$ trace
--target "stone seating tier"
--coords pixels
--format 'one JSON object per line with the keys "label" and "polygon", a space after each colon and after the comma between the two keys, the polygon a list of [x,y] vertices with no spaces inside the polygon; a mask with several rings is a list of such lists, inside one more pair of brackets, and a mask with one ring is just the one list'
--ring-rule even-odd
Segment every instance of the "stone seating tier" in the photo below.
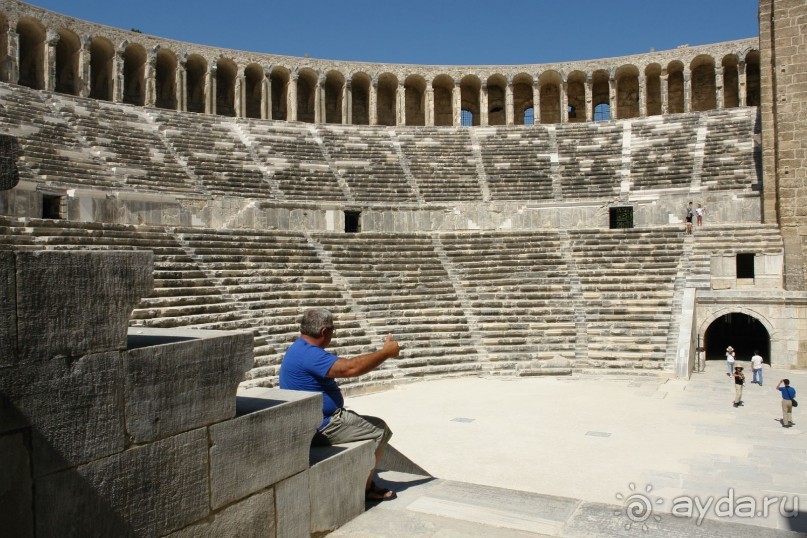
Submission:
{"label": "stone seating tier", "polygon": [[475,128],[376,127],[292,124],[267,120],[249,120],[144,108],[66,96],[0,83],[3,106],[0,110],[0,130],[18,136],[21,143],[21,178],[58,187],[238,197],[266,200],[377,203],[434,203],[480,201],[487,195],[492,201],[611,198],[618,193],[624,172],[630,173],[632,190],[684,187],[702,181],[703,190],[748,190],[759,181],[759,146],[754,140],[757,109],[750,107],[599,123]]}
{"label": "stone seating tier", "polygon": [[467,129],[420,128],[396,132],[403,153],[408,161],[409,167],[421,194],[426,202],[439,202],[455,200],[469,201],[482,199],[475,157],[470,136]]}
{"label": "stone seating tier", "polygon": [[69,249],[148,250],[154,252],[154,292],[140,302],[130,321],[138,326],[234,329],[248,332],[254,341],[255,363],[243,386],[276,384],[279,363],[286,346],[297,336],[300,311],[319,305],[335,312],[339,325],[335,354],[351,357],[377,347],[389,331],[396,335],[404,350],[400,359],[386,363],[377,373],[344,383],[362,390],[428,376],[515,372],[529,362],[561,355],[571,360],[574,368],[614,364],[661,368],[667,351],[670,317],[675,308],[675,280],[681,277],[708,286],[710,256],[749,252],[782,254],[781,236],[775,226],[704,227],[695,233],[691,257],[682,265],[685,238],[678,228],[619,230],[580,230],[544,233],[492,232],[350,235],[318,233],[312,235],[268,230],[220,230],[117,225],[49,220],[1,218],[0,249],[59,250]]}
{"label": "stone seating tier", "polygon": [[196,192],[198,188],[192,177],[176,160],[157,131],[157,127],[148,123],[140,107],[126,107],[104,103],[94,99],[85,99],[54,94],[52,98],[59,112],[114,172],[121,182],[135,189],[184,193]]}
{"label": "stone seating tier", "polygon": [[548,129],[516,127],[498,127],[496,128],[481,128],[476,132],[480,142],[481,152],[492,200],[545,200],[553,198],[551,156],[558,149],[551,146]]}

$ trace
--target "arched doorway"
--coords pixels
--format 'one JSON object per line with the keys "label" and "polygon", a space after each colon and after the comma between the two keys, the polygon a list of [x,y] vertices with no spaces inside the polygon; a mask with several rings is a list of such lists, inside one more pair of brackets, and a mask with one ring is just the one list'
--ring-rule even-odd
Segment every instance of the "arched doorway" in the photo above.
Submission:
{"label": "arched doorway", "polygon": [[771,344],[770,334],[762,322],[750,315],[738,312],[730,312],[719,316],[711,322],[702,337],[702,345],[705,349],[705,360],[725,360],[726,347],[731,346],[735,349],[737,360],[749,361],[755,350],[759,351],[766,363],[770,364],[771,356],[770,352]]}

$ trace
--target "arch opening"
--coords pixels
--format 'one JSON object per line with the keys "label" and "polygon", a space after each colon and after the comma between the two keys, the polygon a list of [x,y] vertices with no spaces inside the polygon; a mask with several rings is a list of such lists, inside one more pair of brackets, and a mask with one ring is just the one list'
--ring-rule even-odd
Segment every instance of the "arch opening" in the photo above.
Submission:
{"label": "arch opening", "polygon": [[94,99],[112,101],[113,83],[113,64],[115,53],[112,43],[103,38],[93,37],[90,46],[90,92],[89,96]]}
{"label": "arch opening", "polygon": [[206,97],[205,82],[207,71],[207,63],[201,56],[193,55],[186,60],[186,106],[188,112],[204,113]]}
{"label": "arch opening", "polygon": [[129,45],[123,54],[123,102],[129,104],[140,106],[145,105],[145,77],[146,51],[140,45]]}
{"label": "arch opening", "polygon": [[257,64],[250,64],[244,69],[245,99],[245,117],[250,118],[261,118],[261,104],[263,93],[263,81],[265,76],[263,68]]}
{"label": "arch opening", "polygon": [[45,90],[44,69],[45,39],[46,35],[45,31],[38,22],[32,20],[24,19],[17,24],[19,55],[19,73],[18,84],[37,90]]}
{"label": "arch opening", "polygon": [[771,345],[769,333],[763,324],[757,319],[745,313],[731,312],[722,315],[711,323],[703,335],[702,345],[705,349],[705,360],[725,361],[726,347],[731,346],[735,349],[737,361],[749,361],[755,350],[759,351],[763,358],[765,363],[770,364],[771,359],[770,354]]}
{"label": "arch opening", "polygon": [[160,108],[173,110],[177,110],[177,91],[176,78],[178,62],[176,57],[172,51],[162,49],[157,52],[155,63],[155,107]]}
{"label": "arch opening", "polygon": [[81,84],[79,73],[80,41],[77,35],[72,32],[65,30],[58,31],[59,39],[56,44],[55,65],[55,92],[71,95],[79,95]]}

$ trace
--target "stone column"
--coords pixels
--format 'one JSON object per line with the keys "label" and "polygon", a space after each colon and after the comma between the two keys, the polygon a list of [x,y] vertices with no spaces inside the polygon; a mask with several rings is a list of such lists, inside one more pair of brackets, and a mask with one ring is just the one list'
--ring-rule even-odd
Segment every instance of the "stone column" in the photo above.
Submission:
{"label": "stone column", "polygon": [[261,119],[272,119],[272,106],[271,83],[271,76],[272,66],[263,66],[263,72],[264,76],[261,82]]}
{"label": "stone column", "polygon": [[46,37],[46,45],[44,55],[44,72],[45,90],[53,92],[55,91],[56,81],[56,46],[60,38],[59,33],[53,30],[48,30]]}
{"label": "stone column", "polygon": [[692,108],[692,99],[691,76],[691,72],[689,68],[685,66],[683,76],[684,74],[684,112],[689,113]]}
{"label": "stone column", "polygon": [[564,79],[561,83],[560,88],[561,92],[560,99],[561,114],[560,115],[561,123],[568,123],[569,119],[568,106],[568,82]]}
{"label": "stone column", "polygon": [[646,83],[646,77],[640,74],[639,79],[639,116],[643,118],[647,116],[647,106]]}
{"label": "stone column", "polygon": [[246,87],[244,71],[244,67],[239,67],[234,82],[234,111],[235,117],[245,117],[246,115],[245,111],[246,99],[245,100]]}
{"label": "stone column", "polygon": [[618,106],[617,99],[617,83],[614,70],[609,73],[609,95],[610,117],[612,119],[618,119],[618,115],[617,110]]}
{"label": "stone column", "polygon": [[480,89],[480,126],[487,126],[489,123],[489,99],[488,88],[487,83],[482,83]]}
{"label": "stone column", "polygon": [[747,101],[746,76],[746,65],[744,61],[740,61],[738,64],[738,105],[741,107],[746,106]]}
{"label": "stone column", "polygon": [[585,117],[587,122],[593,121],[593,77],[591,73],[587,73],[585,83]]}
{"label": "stone column", "polygon": [[378,77],[374,75],[371,79],[371,83],[369,89],[369,105],[368,103],[369,123],[371,125],[377,125],[378,121],[377,106],[377,95]]}
{"label": "stone column", "polygon": [[323,110],[324,106],[323,92],[325,80],[325,76],[320,74],[317,78],[314,90],[314,124],[320,124],[325,123],[325,115]]}
{"label": "stone column", "polygon": [[124,51],[121,47],[115,53],[113,61],[113,102],[123,102],[124,86],[124,79],[123,75],[124,59],[123,57]]}
{"label": "stone column", "polygon": [[145,87],[144,106],[149,107],[154,107],[156,102],[156,54],[159,47],[154,47],[148,54],[145,69],[144,77]]}
{"label": "stone column", "polygon": [[724,109],[724,76],[723,72],[722,67],[715,69],[715,75],[716,107],[718,109]]}
{"label": "stone column", "polygon": [[296,69],[295,69],[290,72],[289,84],[287,92],[287,121],[297,121],[297,82],[299,75]]}
{"label": "stone column", "polygon": [[513,125],[514,121],[515,113],[514,108],[513,85],[513,78],[510,76],[507,77],[505,92],[505,101],[506,125]]}
{"label": "stone column", "polygon": [[205,86],[205,113],[208,114],[215,115],[217,103],[216,89],[217,83],[216,78],[217,66],[211,64],[206,75]]}
{"label": "stone column", "polygon": [[532,88],[533,94],[533,124],[536,125],[540,123],[540,87],[539,82],[535,81]]}
{"label": "stone column", "polygon": [[455,82],[454,86],[452,90],[452,117],[454,126],[461,126],[461,87],[459,82]]}
{"label": "stone column", "polygon": [[434,91],[431,80],[427,81],[426,96],[426,126],[434,126],[435,122],[435,110],[434,95]]}
{"label": "stone column", "polygon": [[399,82],[397,89],[396,98],[396,125],[406,125],[406,109],[405,90],[405,86],[403,82]]}
{"label": "stone column", "polygon": [[175,77],[176,82],[175,87],[176,110],[184,112],[187,111],[187,55],[183,55],[178,62]]}
{"label": "stone column", "polygon": [[669,97],[668,74],[665,68],[661,74],[660,78],[661,100],[661,111],[662,115],[668,114],[669,108]]}
{"label": "stone column", "polygon": [[80,39],[81,47],[79,51],[78,81],[79,91],[78,95],[82,97],[88,97],[90,93],[90,58],[91,54],[90,50],[91,42],[91,36],[87,35],[83,35]]}
{"label": "stone column", "polygon": [[345,98],[343,104],[344,109],[343,114],[343,123],[349,125],[353,124],[353,119],[352,112],[353,114],[352,97],[352,80],[348,78],[345,82],[344,89]]}
{"label": "stone column", "polygon": [[6,82],[17,84],[19,81],[19,34],[14,30],[14,26],[10,24],[7,34],[8,54],[6,72]]}

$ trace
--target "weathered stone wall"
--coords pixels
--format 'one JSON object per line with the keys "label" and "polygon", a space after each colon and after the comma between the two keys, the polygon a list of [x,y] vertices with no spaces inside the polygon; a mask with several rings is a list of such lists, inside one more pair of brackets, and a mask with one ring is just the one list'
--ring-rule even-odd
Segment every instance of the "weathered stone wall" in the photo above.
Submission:
{"label": "weathered stone wall", "polygon": [[781,368],[807,368],[807,355],[802,350],[802,343],[807,341],[807,298],[803,293],[769,290],[762,293],[750,291],[733,290],[731,291],[698,291],[696,308],[697,332],[702,337],[713,322],[726,314],[741,313],[752,317],[760,322],[768,332],[770,339],[770,359],[772,367]]}
{"label": "weathered stone wall", "polygon": [[[252,365],[252,334],[173,329],[127,328],[129,313],[152,286],[152,252],[8,251],[0,251],[0,462],[0,527],[4,536],[297,536],[331,529],[358,513],[318,504],[317,511],[326,513],[325,522],[311,520],[308,485],[310,440],[321,419],[321,399],[318,395],[274,389],[236,400],[237,386]],[[370,445],[330,463],[350,467],[334,480],[363,479],[371,465]]]}
{"label": "weathered stone wall", "polygon": [[807,219],[807,191],[803,188],[807,182],[807,88],[807,4],[800,0],[761,0],[760,12],[763,138],[763,155],[765,186],[765,222],[774,222],[778,219],[785,246],[785,287],[789,290],[807,290]]}

